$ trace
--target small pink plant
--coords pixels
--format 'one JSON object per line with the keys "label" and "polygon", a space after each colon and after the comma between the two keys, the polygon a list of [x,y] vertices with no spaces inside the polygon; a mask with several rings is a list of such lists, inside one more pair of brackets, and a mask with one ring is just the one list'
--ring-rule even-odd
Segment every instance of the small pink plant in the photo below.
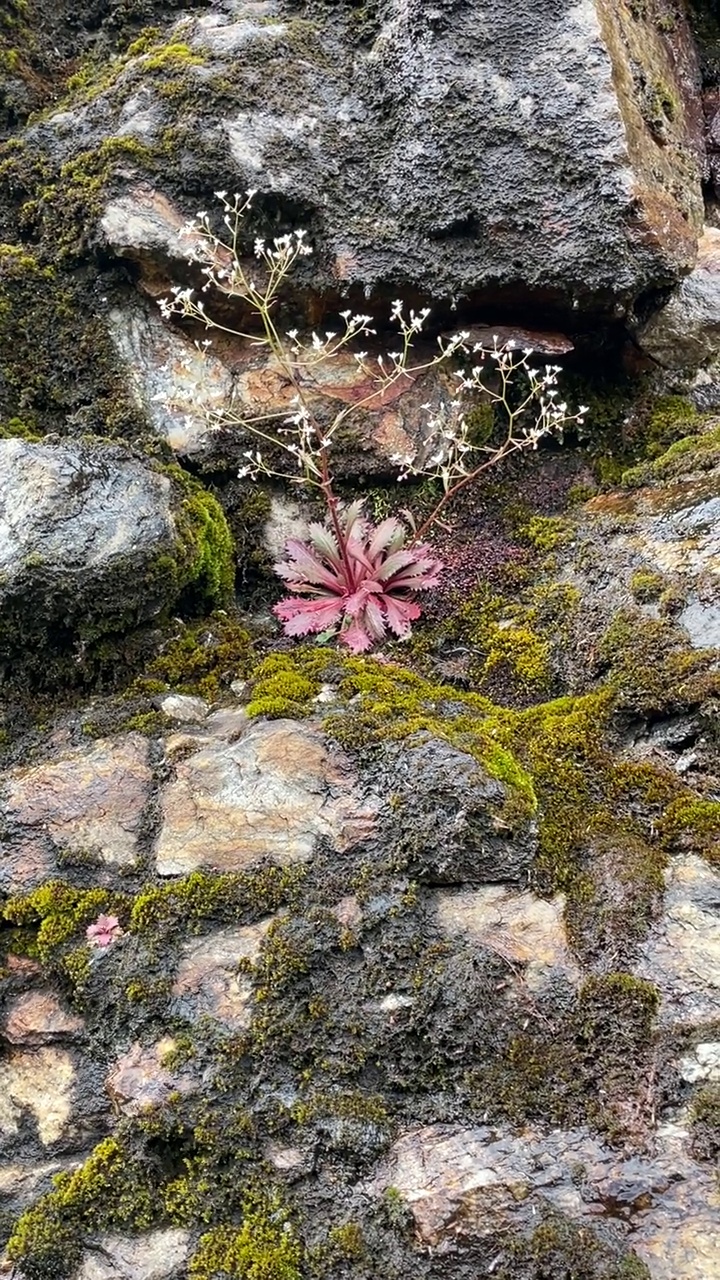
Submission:
{"label": "small pink plant", "polygon": [[442,563],[425,544],[416,542],[406,546],[407,529],[393,516],[375,526],[362,516],[362,503],[356,502],[343,511],[331,509],[331,522],[310,524],[307,543],[293,538],[286,545],[288,560],[275,564],[274,569],[295,593],[273,607],[287,635],[298,636],[311,633],[338,632],[340,640],[355,653],[367,651],[390,632],[402,640],[410,635],[412,622],[420,616],[421,608],[413,598],[415,592],[438,586]]}
{"label": "small pink plant", "polygon": [[100,914],[95,922],[87,927],[86,934],[89,944],[94,947],[103,948],[108,946],[123,934],[118,917]]}

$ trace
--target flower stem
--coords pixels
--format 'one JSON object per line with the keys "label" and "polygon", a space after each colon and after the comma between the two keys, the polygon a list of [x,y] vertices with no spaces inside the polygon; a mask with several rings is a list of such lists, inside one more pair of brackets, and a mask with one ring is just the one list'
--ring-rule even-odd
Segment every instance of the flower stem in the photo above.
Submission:
{"label": "flower stem", "polygon": [[444,509],[453,499],[482,473],[513,452],[527,445],[526,440],[509,438],[484,462],[468,474],[464,476],[446,491],[433,510],[414,535],[408,546],[412,547],[420,542],[437,520]]}

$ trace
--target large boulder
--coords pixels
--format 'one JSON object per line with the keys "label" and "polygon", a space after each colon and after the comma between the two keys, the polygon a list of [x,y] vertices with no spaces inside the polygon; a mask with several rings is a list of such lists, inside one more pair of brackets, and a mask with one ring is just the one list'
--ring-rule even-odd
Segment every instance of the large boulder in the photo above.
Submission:
{"label": "large boulder", "polygon": [[[519,0],[499,22],[494,0],[455,0],[441,5],[388,0],[369,10],[316,2],[301,8],[286,0],[247,0],[192,12],[156,40],[140,41],[60,112],[25,131],[29,144],[65,164],[60,183],[80,180],[91,161],[96,188],[113,175],[116,195],[145,174],[169,194],[184,195],[187,213],[210,200],[214,187],[256,188],[264,230],[289,222],[305,226],[319,251],[306,268],[313,285],[324,290],[403,290],[447,300],[469,297],[475,304],[533,305],[614,315],[646,292],[675,283],[692,265],[702,216],[702,126],[698,73],[689,30],[673,5],[618,5],[607,0]],[[155,226],[124,226],[105,216],[103,235],[118,253],[166,259],[167,247]]]}
{"label": "large boulder", "polygon": [[88,443],[41,444],[6,438],[0,442],[0,662],[9,667],[30,667],[51,677],[51,654],[71,655],[75,667],[81,671],[86,650],[101,637],[129,632],[177,602],[185,589],[195,587],[211,601],[226,595],[232,580],[232,542],[221,510],[215,500],[177,469],[164,472],[124,449]]}

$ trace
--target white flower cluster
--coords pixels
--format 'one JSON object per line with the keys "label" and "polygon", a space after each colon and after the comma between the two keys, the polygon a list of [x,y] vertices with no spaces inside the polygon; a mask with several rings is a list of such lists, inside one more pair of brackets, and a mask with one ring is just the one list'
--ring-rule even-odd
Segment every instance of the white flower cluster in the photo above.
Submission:
{"label": "white flower cluster", "polygon": [[[494,338],[491,351],[471,342],[467,330],[439,340],[436,354],[414,359],[414,348],[431,314],[427,307],[406,312],[401,299],[391,303],[390,320],[397,330],[397,344],[389,351],[371,356],[367,349],[349,351],[368,383],[357,400],[340,406],[328,395],[320,413],[317,399],[323,400],[322,383],[312,376],[318,366],[335,358],[351,344],[378,339],[372,315],[340,312],[341,326],[305,336],[295,327],[284,333],[276,326],[277,303],[285,280],[297,261],[312,252],[304,231],[298,229],[270,240],[255,237],[252,256],[242,251],[242,232],[256,191],[243,194],[218,192],[226,235],[215,234],[208,213],[202,210],[182,231],[188,262],[199,264],[204,278],[201,293],[213,289],[244,304],[249,332],[231,328],[213,319],[192,287],[177,287],[159,303],[163,317],[182,316],[264,347],[293,393],[291,414],[284,410],[253,416],[232,404],[210,414],[214,425],[234,426],[254,440],[239,471],[240,477],[280,476],[295,483],[315,485],[328,497],[332,487],[331,453],[334,435],[351,414],[378,401],[400,379],[415,379],[432,368],[459,360],[453,394],[421,406],[426,416],[416,452],[392,457],[401,481],[413,476],[432,477],[441,481],[444,495],[437,509],[475,476],[514,450],[536,448],[544,436],[560,437],[568,424],[582,424],[585,406],[573,413],[558,394],[559,365],[532,366],[532,350],[519,350]],[[487,442],[475,442],[466,408],[474,402],[497,408],[497,431]],[[293,468],[286,474],[269,462],[259,446],[263,443],[287,454]],[[437,517],[435,511],[417,536]],[[196,346],[205,352],[210,340]]]}

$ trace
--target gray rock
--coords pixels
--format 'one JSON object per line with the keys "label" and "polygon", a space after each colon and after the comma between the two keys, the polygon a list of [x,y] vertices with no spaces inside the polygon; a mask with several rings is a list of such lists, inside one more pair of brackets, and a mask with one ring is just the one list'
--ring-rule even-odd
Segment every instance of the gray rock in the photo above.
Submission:
{"label": "gray rock", "polygon": [[[134,303],[113,308],[108,315],[109,332],[126,372],[129,386],[138,404],[148,415],[158,433],[180,456],[210,455],[222,442],[222,434],[208,422],[209,416],[228,405],[232,388],[232,375],[222,362],[210,353],[200,351],[181,334],[164,324],[157,309]],[[128,211],[127,219],[122,215],[119,222],[129,241],[134,238],[133,219]],[[244,445],[237,444],[238,455]]]}
{"label": "gray rock", "polygon": [[507,785],[489,776],[473,757],[438,739],[426,739],[419,735],[407,738],[402,744],[391,744],[378,754],[376,767],[379,790],[394,796],[390,820],[393,845],[409,856],[414,875],[433,884],[474,884],[519,880],[531,864],[536,848],[536,825]]}
{"label": "gray rock", "polygon": [[247,1029],[251,1024],[253,1005],[253,993],[250,978],[237,972],[241,960],[253,965],[259,957],[263,941],[276,917],[269,917],[255,924],[216,931],[203,938],[186,942],[183,946],[172,992],[179,1004],[181,1013],[194,1019],[209,1017],[236,1031]]}
{"label": "gray rock", "polygon": [[66,862],[129,868],[135,865],[144,812],[152,794],[152,771],[148,759],[148,740],[133,732],[112,740],[106,739],[60,753],[54,759],[10,771],[6,779],[3,808],[4,830],[0,884],[5,891],[17,891],[35,886],[55,872],[59,853]]}
{"label": "gray rock", "polygon": [[720,919],[717,912],[720,899],[720,876],[711,866],[693,854],[674,859],[667,871],[664,915],[654,928],[642,949],[636,971],[637,975],[655,983],[661,994],[660,1019],[666,1024],[675,1025],[711,1021],[720,1017]]}
{"label": "gray rock", "polygon": [[169,478],[123,448],[74,442],[39,444],[5,438],[0,443],[0,662],[34,663],[39,675],[46,677],[50,652],[70,652],[76,669],[81,669],[86,646],[109,632],[128,632],[175,602],[183,588],[197,575],[202,527],[191,515],[177,519],[186,496]]}
{"label": "gray rock", "polygon": [[104,1235],[87,1251],[76,1280],[166,1280],[184,1273],[190,1252],[190,1233],[182,1229],[167,1229],[155,1231],[135,1238],[116,1235]]}
{"label": "gray rock", "polygon": [[[638,341],[645,352],[666,368],[681,369],[707,365],[716,366],[720,360],[720,230],[708,225],[699,241],[697,261],[693,269],[676,289],[671,298],[638,332]],[[719,379],[716,368],[711,384],[716,385]],[[698,390],[707,397],[707,388]]]}
{"label": "gray rock", "polygon": [[[646,1264],[653,1280],[719,1280],[720,1271],[715,1201],[710,1175],[700,1171],[674,1135],[658,1139],[651,1156],[625,1158],[582,1130],[555,1131],[548,1135],[528,1129],[518,1136],[499,1127],[466,1129],[453,1124],[411,1128],[400,1135],[367,1191],[383,1195],[389,1188],[410,1207],[419,1240],[433,1248],[448,1248],[458,1242],[499,1235],[501,1251],[503,1238],[510,1231],[532,1230],[549,1204],[554,1211],[587,1226],[601,1215],[630,1220],[634,1226],[629,1244]],[[602,1233],[607,1246],[620,1245],[622,1236]],[[582,1170],[582,1192],[578,1182],[578,1170]],[[611,1274],[592,1270],[588,1274]]]}
{"label": "gray rock", "polygon": [[[236,188],[257,187],[279,206],[300,209],[319,251],[312,268],[316,285],[415,288],[441,299],[471,294],[485,301],[542,299],[608,314],[654,287],[673,283],[692,265],[702,213],[699,79],[687,26],[677,17],[671,45],[651,18],[604,0],[521,0],[498,22],[494,0],[440,6],[391,0],[362,27],[356,9],[314,6],[306,18],[292,4],[247,1],[225,19],[216,11],[194,18],[181,33],[204,63],[187,71],[188,96],[217,79],[225,85],[222,108],[198,112],[174,162],[179,171],[205,172],[210,193],[213,154],[231,162]],[[98,120],[120,111],[129,92],[162,79],[162,70],[144,70],[141,57],[94,106]]]}
{"label": "gray rock", "polygon": [[523,985],[533,992],[543,991],[558,975],[576,987],[581,979],[579,967],[569,948],[563,915],[565,903],[563,894],[544,901],[528,891],[519,892],[502,885],[486,885],[474,891],[442,892],[437,895],[437,918],[440,928],[451,937],[463,936],[497,953],[514,965],[524,967]]}
{"label": "gray rock", "polygon": [[371,831],[376,821],[377,801],[364,799],[357,789],[350,763],[337,749],[331,754],[318,730],[287,720],[250,724],[235,743],[205,740],[196,752],[176,764],[176,777],[162,794],[162,824],[156,847],[156,865],[160,876],[183,874],[205,867],[226,871],[246,869],[266,857],[285,864],[309,860],[319,838],[326,838],[342,849],[351,847]]}

